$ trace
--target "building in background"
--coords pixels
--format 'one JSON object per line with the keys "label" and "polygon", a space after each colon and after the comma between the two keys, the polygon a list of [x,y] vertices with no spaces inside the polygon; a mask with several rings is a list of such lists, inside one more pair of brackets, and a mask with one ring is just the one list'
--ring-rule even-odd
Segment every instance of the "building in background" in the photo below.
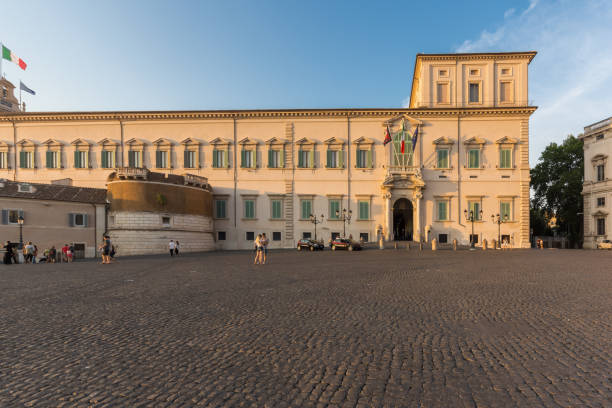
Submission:
{"label": "building in background", "polygon": [[[333,109],[217,111],[0,113],[0,176],[18,181],[43,182],[60,179],[73,185],[103,188],[117,168],[147,169],[171,175],[191,174],[207,178],[213,186],[212,207],[215,246],[219,249],[252,249],[254,236],[266,231],[272,247],[294,247],[299,238],[315,235],[309,215],[323,216],[323,223],[317,226],[317,236],[325,240],[342,233],[370,242],[381,235],[391,240],[438,240],[442,243],[456,239],[461,243],[497,239],[499,230],[490,217],[499,214],[504,219],[500,234],[515,247],[529,247],[529,117],[536,110],[528,101],[528,66],[536,53],[417,54],[409,109]],[[384,132],[389,127],[392,143],[383,144]],[[470,210],[475,216],[474,224],[465,219]],[[341,213],[350,214],[350,224]],[[414,149],[412,139],[418,126]]]}
{"label": "building in background", "polygon": [[584,206],[584,248],[595,248],[598,242],[611,237],[612,223],[611,219],[612,207],[612,171],[610,161],[612,154],[612,117],[606,119],[585,127],[581,138],[584,144],[584,181],[582,194]]}

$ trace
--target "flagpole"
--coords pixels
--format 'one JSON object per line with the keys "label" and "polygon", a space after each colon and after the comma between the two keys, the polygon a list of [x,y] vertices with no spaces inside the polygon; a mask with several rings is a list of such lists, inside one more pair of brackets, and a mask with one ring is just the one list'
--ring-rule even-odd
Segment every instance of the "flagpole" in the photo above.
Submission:
{"label": "flagpole", "polygon": [[21,110],[22,104],[21,99],[22,101],[22,90],[21,81],[20,79],[20,83],[19,90],[20,88],[19,99],[19,110]]}
{"label": "flagpole", "polygon": [[[2,69],[2,63],[3,55],[0,55],[0,80],[3,76]],[[0,44],[0,54],[3,54],[3,47],[1,41]]]}

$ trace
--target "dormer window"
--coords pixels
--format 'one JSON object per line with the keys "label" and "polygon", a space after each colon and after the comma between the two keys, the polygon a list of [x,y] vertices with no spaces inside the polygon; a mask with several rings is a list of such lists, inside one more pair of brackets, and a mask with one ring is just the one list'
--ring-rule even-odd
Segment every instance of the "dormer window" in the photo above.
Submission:
{"label": "dormer window", "polygon": [[29,184],[22,183],[24,184],[18,184],[18,192],[23,193],[31,193],[32,191],[32,186]]}

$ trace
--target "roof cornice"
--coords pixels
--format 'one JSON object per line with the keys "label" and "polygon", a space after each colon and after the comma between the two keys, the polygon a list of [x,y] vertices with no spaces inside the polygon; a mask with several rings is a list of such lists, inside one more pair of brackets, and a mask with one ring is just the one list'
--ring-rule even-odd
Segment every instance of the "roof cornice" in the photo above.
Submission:
{"label": "roof cornice", "polygon": [[260,110],[210,111],[140,111],[106,112],[16,112],[0,113],[0,123],[21,123],[75,121],[135,121],[158,120],[221,120],[244,119],[260,119],[269,118],[273,119],[328,118],[348,117],[379,118],[384,120],[404,114],[421,117],[456,116],[521,115],[530,115],[538,108],[534,106],[521,106],[523,107],[459,108],[447,108],[359,109],[316,109]]}

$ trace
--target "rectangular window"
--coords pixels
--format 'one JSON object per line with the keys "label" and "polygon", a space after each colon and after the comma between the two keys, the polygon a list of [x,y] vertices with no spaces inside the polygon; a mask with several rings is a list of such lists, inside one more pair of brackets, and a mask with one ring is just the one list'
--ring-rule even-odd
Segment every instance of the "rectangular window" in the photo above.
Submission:
{"label": "rectangular window", "polygon": [[341,151],[333,150],[327,150],[327,160],[326,167],[329,168],[341,168],[343,167],[342,158],[342,153]]}
{"label": "rectangular window", "polygon": [[271,218],[274,219],[281,219],[282,217],[282,200],[278,199],[273,199],[275,200],[271,200]]}
{"label": "rectangular window", "polygon": [[215,209],[215,218],[219,219],[223,219],[226,218],[226,209],[227,201],[225,200],[216,200],[214,201]]}
{"label": "rectangular window", "polygon": [[131,168],[141,168],[142,166],[142,152],[140,151],[129,151],[128,154],[128,166]]}
{"label": "rectangular window", "polygon": [[101,167],[104,168],[114,168],[115,166],[115,151],[102,150],[101,155]]}
{"label": "rectangular window", "polygon": [[24,169],[27,168],[34,168],[34,155],[32,151],[21,151],[20,153],[20,157],[19,166]]}
{"label": "rectangular window", "polygon": [[272,240],[275,241],[281,241],[281,232],[273,232],[272,235]]}
{"label": "rectangular window", "polygon": [[255,237],[254,232],[246,232],[246,240],[249,241],[254,241],[255,239]]}
{"label": "rectangular window", "polygon": [[469,83],[469,102],[472,103],[479,103],[480,101],[480,94],[479,83]]}
{"label": "rectangular window", "polygon": [[303,232],[302,235],[303,239],[310,239],[312,236],[311,232]]}
{"label": "rectangular window", "polygon": [[479,201],[469,201],[468,210],[470,212],[473,214],[474,220],[478,221],[481,220],[480,209],[481,211],[481,205]]}
{"label": "rectangular window", "polygon": [[449,97],[448,99],[449,93],[449,84],[447,83],[438,83],[437,86],[437,103],[444,104],[448,104],[449,102]]}
{"label": "rectangular window", "polygon": [[184,153],[184,168],[196,168],[196,151],[190,150],[185,150]]}
{"label": "rectangular window", "polygon": [[213,168],[227,168],[228,166],[228,150],[222,149],[223,150],[214,149],[213,152]]}
{"label": "rectangular window", "polygon": [[161,168],[166,169],[164,168],[169,168],[168,163],[168,151],[158,151],[160,150],[156,151],[156,168]]}
{"label": "rectangular window", "polygon": [[443,243],[447,243],[448,241],[448,234],[439,234],[438,237],[438,242],[442,244]]}
{"label": "rectangular window", "polygon": [[444,200],[445,201],[438,201],[437,204],[437,209],[438,221],[448,221],[448,201]]}
{"label": "rectangular window", "polygon": [[298,168],[310,168],[314,167],[313,164],[313,152],[304,150],[299,150],[298,153]]}
{"label": "rectangular window", "polygon": [[509,244],[510,242],[510,235],[503,235],[502,233],[501,238],[501,242],[504,243]]}
{"label": "rectangular window", "polygon": [[605,218],[597,218],[597,235],[604,235],[606,234],[605,225]]}
{"label": "rectangular window", "polygon": [[500,216],[504,221],[508,221],[512,220],[511,206],[511,202],[509,201],[503,201],[501,202],[500,203]]}
{"label": "rectangular window", "polygon": [[271,168],[279,168],[283,167],[281,157],[282,155],[280,150],[269,150],[268,153],[268,167]]}
{"label": "rectangular window", "polygon": [[244,200],[244,218],[249,219],[254,219],[255,217],[255,201],[250,199],[246,200]]}
{"label": "rectangular window", "polygon": [[[329,214],[328,219],[335,220],[339,219],[340,205],[340,200],[334,199],[330,199],[329,202]],[[335,213],[338,212],[338,215]]]}
{"label": "rectangular window", "polygon": [[371,168],[372,166],[372,153],[370,149],[366,150],[360,149],[357,150],[356,161],[356,167],[359,168]]}
{"label": "rectangular window", "polygon": [[605,197],[598,197],[597,200],[597,207],[601,207],[605,206]]}
{"label": "rectangular window", "polygon": [[475,169],[480,168],[480,150],[478,149],[471,149],[469,150],[468,151],[468,168]]}
{"label": "rectangular window", "polygon": [[46,154],[46,168],[59,168],[61,167],[60,156],[60,152],[58,151],[47,151]]}
{"label": "rectangular window", "polygon": [[70,213],[69,216],[69,226],[74,227],[85,227],[89,226],[87,224],[88,218],[87,214],[77,213]]}
{"label": "rectangular window", "polygon": [[472,243],[477,244],[478,242],[479,237],[478,234],[470,234],[470,242],[474,242]]}
{"label": "rectangular window", "polygon": [[360,241],[363,242],[369,242],[369,234],[367,233],[360,233]]}
{"label": "rectangular window", "polygon": [[507,169],[512,168],[512,153],[511,149],[505,148],[501,149],[500,150],[500,165],[499,167],[503,169]]}
{"label": "rectangular window", "polygon": [[5,169],[9,168],[8,167],[8,152],[0,152],[0,168]]}
{"label": "rectangular window", "polygon": [[170,221],[171,223],[170,217],[163,216],[162,219],[162,226],[165,227],[170,227]]}
{"label": "rectangular window", "polygon": [[310,199],[302,199],[300,203],[301,212],[300,213],[300,219],[305,220],[309,219],[310,215],[311,213],[312,215],[312,200]]}
{"label": "rectangular window", "polygon": [[601,165],[597,165],[596,169],[597,171],[597,181],[604,181],[605,177],[604,171],[605,169],[603,164],[599,164]]}
{"label": "rectangular window", "polygon": [[241,167],[244,168],[255,168],[255,151],[251,150],[242,150],[241,153]]}
{"label": "rectangular window", "polygon": [[217,237],[218,241],[222,241],[226,240],[226,232],[224,231],[218,231],[217,233]]}
{"label": "rectangular window", "polygon": [[89,168],[88,157],[88,152],[86,151],[75,151],[74,154],[74,168]]}
{"label": "rectangular window", "polygon": [[334,240],[342,235],[341,234],[340,232],[332,232],[331,235],[331,239]]}
{"label": "rectangular window", "polygon": [[437,168],[441,169],[445,169],[449,168],[449,149],[438,149],[437,152]]}
{"label": "rectangular window", "polygon": [[500,102],[504,103],[512,102],[512,82],[500,82]]}
{"label": "rectangular window", "polygon": [[369,201],[359,201],[358,203],[359,211],[358,216],[359,214],[359,220],[368,220],[370,217],[370,205]]}
{"label": "rectangular window", "polygon": [[20,216],[23,217],[24,213],[22,210],[8,209],[3,209],[2,212],[2,223],[5,224],[18,224],[18,220]]}

